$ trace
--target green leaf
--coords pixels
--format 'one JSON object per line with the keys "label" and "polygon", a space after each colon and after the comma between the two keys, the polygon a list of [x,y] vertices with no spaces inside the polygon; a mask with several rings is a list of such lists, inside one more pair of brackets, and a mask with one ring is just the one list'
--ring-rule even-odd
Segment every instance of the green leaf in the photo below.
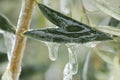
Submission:
{"label": "green leaf", "polygon": [[63,31],[62,29],[58,28],[48,28],[50,29],[35,30],[28,31],[23,34],[25,35],[35,39],[45,41],[51,42],[62,43],[85,43],[93,41],[97,41],[110,40],[111,38],[110,36],[100,32],[95,31],[97,30],[86,32],[71,32]]}
{"label": "green leaf", "polygon": [[42,4],[38,3],[38,5],[44,16],[50,21],[57,26],[66,31],[70,32],[85,31],[89,31],[91,28],[92,30],[92,28],[88,26],[73,19],[67,16],[66,16],[63,14],[51,9],[48,7]]}
{"label": "green leaf", "polygon": [[98,41],[109,40],[111,39],[110,35],[104,33],[88,26],[73,19],[64,15],[65,14],[62,14],[54,10],[53,10],[46,6],[42,4],[38,3],[38,5],[40,9],[46,18],[51,21],[51,22],[59,27],[59,28],[44,29],[42,30],[32,30],[25,33],[25,35],[26,35],[35,39],[36,39],[40,40],[45,41],[60,43],[85,43],[93,41]]}
{"label": "green leaf", "polygon": [[0,14],[0,30],[9,32],[15,34],[16,31],[15,28],[7,18],[8,17],[3,16],[5,15]]}

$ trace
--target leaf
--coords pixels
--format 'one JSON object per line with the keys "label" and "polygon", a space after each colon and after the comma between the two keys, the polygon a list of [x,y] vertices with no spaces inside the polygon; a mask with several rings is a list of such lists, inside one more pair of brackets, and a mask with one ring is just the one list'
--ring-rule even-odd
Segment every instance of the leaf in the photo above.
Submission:
{"label": "leaf", "polygon": [[9,32],[15,34],[16,31],[15,28],[7,18],[8,17],[3,16],[5,15],[0,14],[0,30]]}
{"label": "leaf", "polygon": [[120,12],[118,8],[118,10],[112,7],[109,3],[110,2],[108,2],[104,0],[94,0],[97,7],[102,11],[116,19],[120,21]]}
{"label": "leaf", "polygon": [[112,18],[111,17],[109,24],[108,22],[108,26],[112,26],[117,27],[120,22],[120,21],[116,20],[118,19]]}
{"label": "leaf", "polygon": [[42,4],[38,3],[38,5],[44,16],[50,21],[57,26],[66,31],[72,32],[83,31],[89,31],[91,28],[92,30],[92,28],[88,26],[73,19],[64,15],[65,14],[62,14],[54,10],[53,10],[46,6]]}
{"label": "leaf", "polygon": [[61,43],[84,43],[88,42],[95,41],[110,40],[111,39],[110,35],[104,33],[88,26],[73,19],[64,15],[65,14],[62,14],[54,10],[53,10],[46,6],[42,4],[38,3],[38,5],[40,9],[47,19],[51,21],[51,22],[59,27],[59,28],[46,29],[40,30],[32,30],[25,33],[25,35],[26,35],[33,38],[40,40],[52,42]]}
{"label": "leaf", "polygon": [[24,33],[24,35],[28,36],[35,39],[45,41],[51,42],[62,43],[85,43],[93,41],[97,41],[110,40],[111,38],[110,36],[100,32],[95,31],[97,30],[86,32],[71,32],[63,31],[62,29],[58,28],[48,28],[50,29],[35,30],[31,30]]}

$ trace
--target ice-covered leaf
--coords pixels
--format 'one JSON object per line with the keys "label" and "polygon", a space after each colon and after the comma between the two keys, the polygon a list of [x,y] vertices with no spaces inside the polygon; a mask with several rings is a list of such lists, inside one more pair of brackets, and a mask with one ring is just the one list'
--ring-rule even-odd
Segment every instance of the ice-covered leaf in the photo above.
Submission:
{"label": "ice-covered leaf", "polygon": [[109,4],[109,1],[101,0],[94,0],[97,7],[102,11],[116,19],[120,21],[120,13],[119,9],[114,8],[113,6]]}
{"label": "ice-covered leaf", "polygon": [[86,25],[71,18],[66,16],[65,15],[58,12],[54,10],[53,10],[46,6],[42,4],[38,3],[40,9],[43,13],[48,19],[49,20],[57,26],[60,28],[42,29],[44,30],[33,30],[25,32],[25,35],[32,37],[32,38],[44,41],[52,42],[61,43],[84,43],[94,41],[98,41],[109,40],[111,39],[110,35],[107,34],[97,30]]}
{"label": "ice-covered leaf", "polygon": [[9,32],[15,34],[16,31],[15,28],[7,18],[8,17],[6,17],[2,14],[0,14],[0,30],[3,31]]}
{"label": "ice-covered leaf", "polygon": [[80,31],[78,32],[71,32],[63,31],[62,29],[58,28],[48,28],[50,29],[35,30],[31,30],[24,33],[24,35],[31,37],[38,40],[46,41],[50,42],[63,43],[84,43],[93,41],[97,41],[110,40],[111,38],[110,36],[106,34],[99,31],[93,30],[95,31],[91,30],[87,32]]}
{"label": "ice-covered leaf", "polygon": [[42,4],[38,4],[40,9],[45,17],[54,24],[64,30],[70,32],[77,32],[81,31],[82,32],[86,32],[91,30],[92,31],[93,30],[94,32],[94,29],[86,25],[71,18],[67,16],[66,16],[63,14],[51,9],[48,7]]}

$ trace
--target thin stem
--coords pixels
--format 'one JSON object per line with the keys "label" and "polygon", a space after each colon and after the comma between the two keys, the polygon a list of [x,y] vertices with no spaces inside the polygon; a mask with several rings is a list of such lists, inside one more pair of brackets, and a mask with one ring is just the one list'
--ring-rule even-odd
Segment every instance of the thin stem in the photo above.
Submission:
{"label": "thin stem", "polygon": [[[12,51],[12,56],[10,61],[8,67],[10,71],[11,75],[9,73],[9,76],[11,76],[12,80],[18,80],[21,70],[21,64],[24,51],[26,43],[26,39],[22,34],[26,31],[28,30],[30,24],[31,18],[31,17],[35,3],[35,0],[23,0],[22,6],[20,14],[18,21],[17,28],[15,43],[13,46],[14,48]],[[11,80],[10,78],[9,80]]]}

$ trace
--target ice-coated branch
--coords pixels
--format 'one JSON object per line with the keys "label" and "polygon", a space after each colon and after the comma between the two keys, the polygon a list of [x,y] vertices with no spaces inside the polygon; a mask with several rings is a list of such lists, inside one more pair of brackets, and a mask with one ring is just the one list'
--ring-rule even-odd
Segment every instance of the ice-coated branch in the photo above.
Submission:
{"label": "ice-coated branch", "polygon": [[26,42],[26,36],[25,38],[22,34],[26,31],[28,30],[30,24],[31,18],[31,17],[35,3],[35,0],[23,0],[22,3],[22,5],[20,15],[18,20],[17,29],[16,35],[15,38],[15,45],[12,46],[14,47],[12,51],[12,56],[9,62],[6,70],[2,78],[2,80],[19,80],[19,76],[21,71],[21,64],[24,51]]}

